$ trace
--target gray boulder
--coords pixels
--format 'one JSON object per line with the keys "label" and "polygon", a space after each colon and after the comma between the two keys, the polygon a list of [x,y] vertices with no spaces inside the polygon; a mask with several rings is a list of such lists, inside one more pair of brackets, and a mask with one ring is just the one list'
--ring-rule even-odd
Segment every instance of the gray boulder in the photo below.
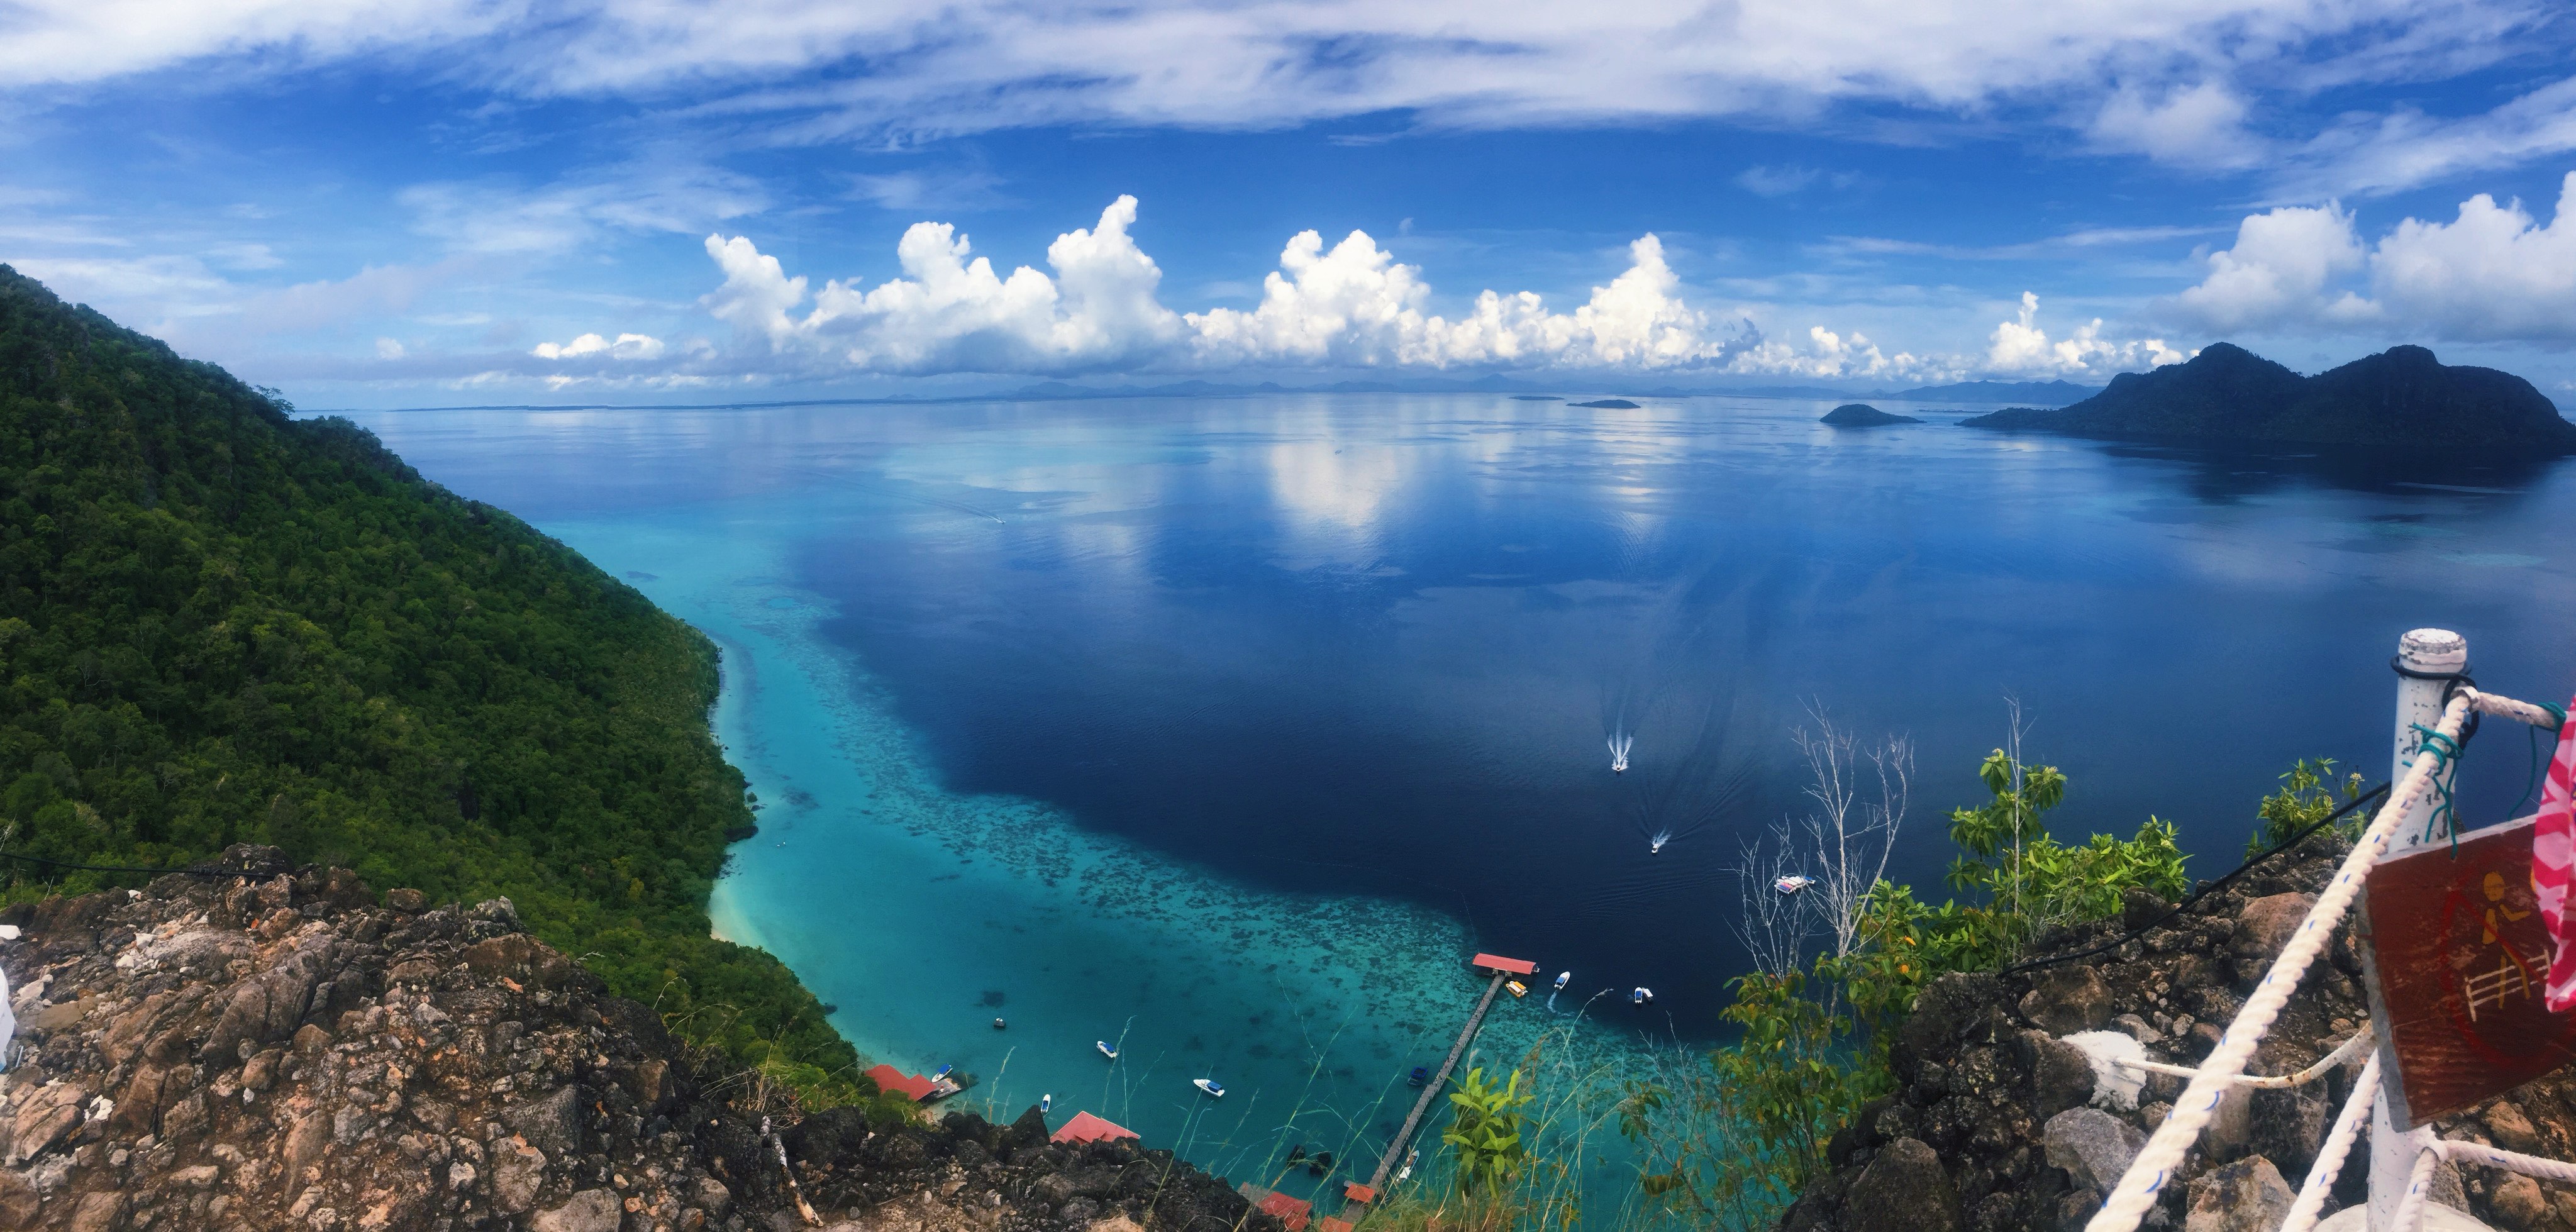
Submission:
{"label": "gray boulder", "polygon": [[1854,1232],[1957,1232],[1961,1225],[1958,1195],[1931,1147],[1911,1137],[1897,1139],[1883,1148],[1851,1186],[1846,1201],[1845,1225]]}
{"label": "gray boulder", "polygon": [[2183,1232],[2271,1232],[2281,1226],[2297,1196],[2269,1159],[2256,1154],[2222,1166],[2193,1179],[2189,1187]]}
{"label": "gray boulder", "polygon": [[2042,1136],[2047,1162],[2068,1172],[2073,1187],[2107,1196],[2147,1142],[2144,1134],[2124,1121],[2096,1108],[2080,1107],[2058,1113],[2047,1121]]}
{"label": "gray boulder", "polygon": [[2045,971],[2017,1006],[2023,1018],[2057,1036],[2104,1028],[2115,1013],[2110,988],[2090,966],[2064,966]]}

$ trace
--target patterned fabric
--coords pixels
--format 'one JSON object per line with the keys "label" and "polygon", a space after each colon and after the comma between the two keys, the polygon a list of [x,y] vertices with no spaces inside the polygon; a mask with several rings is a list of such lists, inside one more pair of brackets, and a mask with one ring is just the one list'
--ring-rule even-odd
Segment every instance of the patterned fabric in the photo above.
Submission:
{"label": "patterned fabric", "polygon": [[2546,1004],[2553,1013],[2576,1008],[2576,920],[2567,908],[2572,869],[2576,871],[2576,720],[2562,724],[2557,746],[2549,767],[2533,839],[2532,881],[2551,942],[2552,957],[2547,979]]}

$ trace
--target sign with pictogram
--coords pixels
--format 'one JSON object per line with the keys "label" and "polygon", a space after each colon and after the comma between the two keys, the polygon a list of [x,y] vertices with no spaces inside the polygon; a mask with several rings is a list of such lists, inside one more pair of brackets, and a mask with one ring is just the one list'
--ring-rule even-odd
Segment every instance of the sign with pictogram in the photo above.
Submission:
{"label": "sign with pictogram", "polygon": [[2397,1074],[2389,1112],[2401,1132],[2484,1101],[2576,1060],[2576,1013],[2552,1014],[2544,1007],[2543,986],[2551,955],[2530,881],[2533,820],[2524,819],[2460,836],[2456,847],[2441,841],[2381,861],[2367,876],[2363,917],[2366,981],[2374,1021],[2379,1024],[2382,1067]]}

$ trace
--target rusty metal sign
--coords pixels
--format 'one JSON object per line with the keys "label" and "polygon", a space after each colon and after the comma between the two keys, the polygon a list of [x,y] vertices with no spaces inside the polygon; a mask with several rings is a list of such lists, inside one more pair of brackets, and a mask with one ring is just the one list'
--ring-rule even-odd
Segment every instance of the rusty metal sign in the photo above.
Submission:
{"label": "rusty metal sign", "polygon": [[2381,861],[2367,877],[2364,914],[2366,979],[2373,1018],[2380,1025],[2382,1068],[2398,1075],[2388,1111],[2401,1132],[2484,1101],[2576,1060],[2576,1013],[2552,1014],[2545,1009],[2542,992],[2551,954],[2530,880],[2533,821],[2526,818],[2461,836],[2456,846],[2439,842]]}

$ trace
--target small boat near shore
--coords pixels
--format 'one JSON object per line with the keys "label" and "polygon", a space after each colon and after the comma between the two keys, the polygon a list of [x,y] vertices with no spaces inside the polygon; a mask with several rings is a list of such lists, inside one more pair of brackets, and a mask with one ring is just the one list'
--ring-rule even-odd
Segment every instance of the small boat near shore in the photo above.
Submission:
{"label": "small boat near shore", "polygon": [[1192,1080],[1193,1085],[1210,1096],[1220,1098],[1225,1094],[1224,1087],[1209,1077]]}
{"label": "small boat near shore", "polygon": [[1095,1041],[1095,1045],[1099,1052],[1106,1058],[1114,1061],[1120,1056],[1119,1050],[1105,1041]]}

